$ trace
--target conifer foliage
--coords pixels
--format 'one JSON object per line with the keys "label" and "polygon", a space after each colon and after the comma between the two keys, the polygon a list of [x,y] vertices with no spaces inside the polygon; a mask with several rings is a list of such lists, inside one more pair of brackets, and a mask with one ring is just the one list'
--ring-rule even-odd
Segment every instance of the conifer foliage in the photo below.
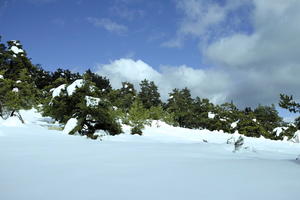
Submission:
{"label": "conifer foliage", "polygon": [[146,109],[150,109],[151,107],[155,107],[161,105],[162,103],[160,99],[160,95],[158,91],[158,88],[153,81],[149,81],[145,79],[146,80],[141,81],[140,86],[141,91],[139,93],[139,98],[143,104]]}
{"label": "conifer foliage", "polygon": [[27,57],[25,52],[22,48],[22,46],[19,41],[8,41],[8,47],[4,44],[0,44],[0,116],[3,118],[7,118],[11,116],[17,116],[24,123],[22,117],[19,113],[19,109],[29,109],[37,104],[38,90],[32,77],[35,68]]}
{"label": "conifer foliage", "polygon": [[[300,113],[300,103],[295,102],[292,95],[290,96],[284,94],[280,94],[280,99],[279,106],[283,108],[288,110],[293,113]],[[300,116],[295,119],[295,123],[298,130],[300,130]]]}
{"label": "conifer foliage", "polygon": [[[102,130],[106,131],[111,135],[115,135],[121,133],[121,129],[120,125],[117,120],[112,113],[113,108],[109,101],[105,97],[106,91],[100,89],[92,80],[90,72],[87,72],[83,77],[83,79],[79,79],[70,84],[66,85],[67,86],[62,85],[61,91],[58,96],[52,96],[49,103],[44,104],[44,115],[50,116],[62,123],[67,123],[68,120],[75,117],[78,121],[77,126],[69,133],[73,134],[77,132],[82,135],[85,135],[95,140],[97,136],[93,134],[98,130]],[[98,82],[101,78],[103,80],[99,81],[105,84],[106,89],[109,84],[108,80],[97,75]]]}
{"label": "conifer foliage", "polygon": [[[131,82],[123,82],[121,88],[117,89],[112,88],[108,79],[88,70],[83,74],[76,73],[59,68],[53,72],[46,71],[39,65],[33,65],[27,55],[19,41],[10,41],[5,44],[0,42],[0,117],[5,119],[11,116],[18,116],[22,122],[22,117],[18,111],[22,109],[29,109],[38,105],[43,104],[39,109],[45,116],[49,116],[62,124],[66,124],[72,119],[77,122],[69,134],[77,133],[93,139],[97,139],[99,130],[104,130],[107,134],[114,135],[122,133],[121,124],[131,125],[131,133],[142,135],[144,127],[153,124],[152,120],[160,120],[172,125],[186,128],[215,130],[233,133],[237,131],[243,135],[253,137],[264,137],[272,139],[282,139],[286,137],[291,138],[296,130],[300,128],[300,117],[296,119],[296,126],[287,124],[280,118],[274,105],[268,106],[260,105],[256,108],[238,109],[233,102],[226,102],[220,105],[213,104],[209,99],[197,97],[193,98],[188,88],[179,89],[175,88],[170,92],[168,102],[162,102],[158,88],[153,81],[145,80],[140,81],[140,88],[136,89]],[[294,113],[300,113],[300,104],[295,102],[292,96],[280,95],[280,106]],[[282,128],[282,133],[278,134],[273,131],[277,128]]]}

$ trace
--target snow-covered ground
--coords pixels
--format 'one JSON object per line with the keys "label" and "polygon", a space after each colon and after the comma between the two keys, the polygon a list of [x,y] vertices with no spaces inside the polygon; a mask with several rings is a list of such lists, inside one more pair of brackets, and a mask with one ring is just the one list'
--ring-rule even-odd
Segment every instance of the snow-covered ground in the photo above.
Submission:
{"label": "snow-covered ground", "polygon": [[[68,199],[77,200],[81,199],[92,200],[96,199],[113,200],[125,199],[132,200],[153,200],[212,199],[221,200],[249,199],[296,200],[300,199],[300,162],[294,159],[300,154],[300,144],[288,142],[267,140],[262,138],[245,138],[245,148],[233,154],[233,145],[225,143],[232,135],[224,133],[185,129],[172,127],[160,122],[154,122],[152,127],[146,127],[143,136],[132,136],[128,133],[129,127],[123,127],[126,133],[115,137],[107,136],[103,137],[101,141],[96,141],[77,136],[70,136],[58,130],[52,130],[46,129],[52,119],[43,118],[33,111],[21,112],[27,124],[19,124],[16,119],[0,120],[0,200],[64,200]],[[51,126],[59,127],[55,123]]]}

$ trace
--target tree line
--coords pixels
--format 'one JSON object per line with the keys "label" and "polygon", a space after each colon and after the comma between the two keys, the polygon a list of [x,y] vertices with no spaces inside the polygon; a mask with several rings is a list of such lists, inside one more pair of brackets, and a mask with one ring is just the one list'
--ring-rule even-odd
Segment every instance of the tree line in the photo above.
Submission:
{"label": "tree line", "polygon": [[[9,41],[5,44],[0,42],[0,116],[4,119],[15,115],[23,122],[22,116],[18,113],[20,109],[30,109],[35,107],[45,116],[49,116],[61,123],[66,124],[70,118],[77,118],[77,125],[69,134],[79,133],[93,139],[97,138],[96,130],[103,130],[112,136],[122,133],[121,123],[130,125],[132,134],[142,134],[144,126],[150,124],[154,120],[160,120],[172,125],[186,128],[215,130],[230,133],[238,132],[243,135],[253,137],[262,137],[278,140],[286,138],[292,138],[295,132],[300,129],[300,118],[296,119],[294,123],[286,123],[279,115],[274,105],[260,105],[255,108],[247,107],[241,110],[232,102],[228,102],[218,105],[213,104],[209,99],[200,97],[193,98],[188,88],[180,89],[176,88],[171,91],[166,102],[161,100],[157,85],[153,81],[145,80],[141,81],[139,92],[131,82],[123,82],[120,89],[112,89],[109,79],[88,70],[82,74],[59,68],[53,72],[46,71],[39,65],[33,65],[19,41]],[[281,94],[279,106],[295,113],[300,113],[300,104],[294,101],[293,96]],[[277,132],[279,126],[281,131]]]}

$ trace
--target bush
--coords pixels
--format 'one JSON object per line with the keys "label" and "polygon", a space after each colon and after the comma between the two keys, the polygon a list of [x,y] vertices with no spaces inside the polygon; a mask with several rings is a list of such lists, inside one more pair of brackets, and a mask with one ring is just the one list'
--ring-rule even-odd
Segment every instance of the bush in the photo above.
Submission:
{"label": "bush", "polygon": [[142,129],[142,127],[136,126],[131,129],[131,133],[132,135],[136,134],[141,135],[143,134]]}

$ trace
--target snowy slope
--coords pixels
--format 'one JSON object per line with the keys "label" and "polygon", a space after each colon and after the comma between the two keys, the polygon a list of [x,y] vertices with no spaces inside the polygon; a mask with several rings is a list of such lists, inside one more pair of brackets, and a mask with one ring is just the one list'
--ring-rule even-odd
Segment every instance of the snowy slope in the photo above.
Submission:
{"label": "snowy slope", "polygon": [[[114,137],[105,136],[102,141],[95,141],[77,136],[70,136],[59,131],[49,130],[41,125],[46,126],[51,120],[40,116],[31,111],[22,113],[26,121],[26,125],[20,126],[11,122],[10,126],[3,125],[4,121],[0,121],[0,200],[60,200],[71,199],[75,200],[84,199],[90,200],[107,199],[154,200],[209,199],[228,199],[232,200],[239,199],[248,200],[252,199],[293,200],[299,199],[300,177],[300,163],[295,159],[300,152],[300,145],[288,142],[278,142],[262,139],[245,138],[245,142],[250,148],[232,154],[233,146],[225,143],[230,136],[223,133],[184,129],[172,127],[157,121],[154,126],[146,128],[144,136],[133,136],[125,134]],[[208,143],[202,141],[207,139]]]}

